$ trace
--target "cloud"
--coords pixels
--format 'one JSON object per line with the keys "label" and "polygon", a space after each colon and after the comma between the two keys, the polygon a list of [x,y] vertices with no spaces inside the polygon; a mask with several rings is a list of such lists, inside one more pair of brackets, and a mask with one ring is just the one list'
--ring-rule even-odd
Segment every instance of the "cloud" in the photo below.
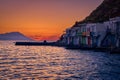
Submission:
{"label": "cloud", "polygon": [[38,41],[45,41],[43,40],[51,41],[55,41],[59,39],[59,35],[55,35],[47,36],[38,35],[34,35],[32,36],[28,36],[31,38]]}

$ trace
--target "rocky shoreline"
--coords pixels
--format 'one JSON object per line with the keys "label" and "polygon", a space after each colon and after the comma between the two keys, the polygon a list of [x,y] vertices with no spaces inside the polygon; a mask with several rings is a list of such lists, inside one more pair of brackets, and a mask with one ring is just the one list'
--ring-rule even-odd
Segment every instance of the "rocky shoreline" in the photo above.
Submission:
{"label": "rocky shoreline", "polygon": [[61,44],[57,42],[16,42],[15,45],[18,46],[51,46],[64,47],[67,49],[71,49],[74,50],[72,49],[83,50],[91,50],[97,52],[102,52],[115,53],[120,53],[120,48],[113,48],[99,47],[84,47],[71,45],[67,45]]}

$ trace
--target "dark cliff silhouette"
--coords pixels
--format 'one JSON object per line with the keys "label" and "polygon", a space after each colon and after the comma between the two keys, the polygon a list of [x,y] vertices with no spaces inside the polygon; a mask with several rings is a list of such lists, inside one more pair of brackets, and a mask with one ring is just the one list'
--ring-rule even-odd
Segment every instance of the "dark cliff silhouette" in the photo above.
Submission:
{"label": "dark cliff silhouette", "polygon": [[82,21],[79,22],[82,23],[91,23],[92,22],[93,23],[106,21],[110,19],[110,18],[119,17],[120,15],[120,0],[104,0],[93,12]]}

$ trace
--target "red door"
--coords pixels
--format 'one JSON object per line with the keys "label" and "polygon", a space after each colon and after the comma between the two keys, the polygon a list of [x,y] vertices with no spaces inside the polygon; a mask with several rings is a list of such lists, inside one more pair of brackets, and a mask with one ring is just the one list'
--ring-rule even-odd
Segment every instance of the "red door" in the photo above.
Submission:
{"label": "red door", "polygon": [[91,43],[91,39],[92,38],[88,37],[88,44],[90,47]]}

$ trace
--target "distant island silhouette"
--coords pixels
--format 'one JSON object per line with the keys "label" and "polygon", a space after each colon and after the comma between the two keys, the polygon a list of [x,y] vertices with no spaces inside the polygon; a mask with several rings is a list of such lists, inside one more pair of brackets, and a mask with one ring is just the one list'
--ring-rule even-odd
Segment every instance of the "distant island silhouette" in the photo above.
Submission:
{"label": "distant island silhouette", "polygon": [[22,34],[23,33],[17,32],[10,32],[8,33],[0,34],[0,40],[33,40],[29,38]]}

